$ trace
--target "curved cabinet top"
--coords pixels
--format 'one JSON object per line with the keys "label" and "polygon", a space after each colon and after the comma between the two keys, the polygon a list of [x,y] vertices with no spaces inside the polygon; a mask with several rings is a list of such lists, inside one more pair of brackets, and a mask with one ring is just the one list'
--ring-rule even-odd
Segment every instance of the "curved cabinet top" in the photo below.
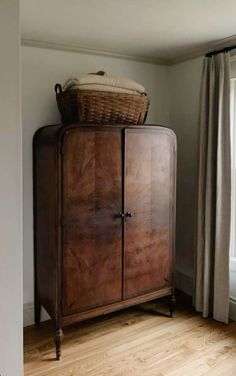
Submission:
{"label": "curved cabinet top", "polygon": [[70,125],[57,124],[53,125],[50,125],[42,127],[37,130],[34,135],[33,142],[35,144],[37,140],[37,146],[41,143],[56,144],[60,147],[63,142],[64,135],[72,130],[76,130],[78,128],[104,128],[135,129],[154,129],[159,132],[168,134],[172,139],[174,143],[176,149],[176,136],[173,130],[169,128],[159,125],[149,124],[145,125],[129,125],[121,124],[123,125],[115,124],[108,124],[104,125],[96,124],[72,124]]}

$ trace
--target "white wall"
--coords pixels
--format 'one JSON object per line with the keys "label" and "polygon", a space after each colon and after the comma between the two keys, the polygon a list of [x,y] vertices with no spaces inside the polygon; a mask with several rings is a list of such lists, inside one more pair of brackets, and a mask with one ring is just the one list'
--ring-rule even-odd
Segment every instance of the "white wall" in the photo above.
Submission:
{"label": "white wall", "polygon": [[21,141],[20,82],[20,38],[19,15],[19,0],[0,0],[0,47],[1,51],[0,64],[0,127],[1,131],[0,140],[0,171],[1,175],[0,192],[0,293],[1,300],[0,315],[0,374],[3,376],[18,376],[22,375],[22,361],[23,355],[22,332],[22,252],[21,205],[22,201],[21,178]]}
{"label": "white wall", "polygon": [[25,319],[25,324],[29,324],[32,320],[33,282],[33,233],[32,229],[33,223],[32,198],[32,138],[35,131],[42,126],[59,122],[59,117],[55,99],[54,86],[57,81],[61,83],[72,74],[78,72],[93,72],[101,69],[113,75],[130,78],[136,80],[144,85],[148,93],[152,99],[148,118],[148,122],[165,125],[169,126],[169,102],[168,71],[167,67],[102,56],[98,56],[36,48],[28,47],[22,47],[22,88],[23,110],[23,227],[24,249],[24,303],[29,303],[27,315]]}
{"label": "white wall", "polygon": [[198,122],[200,85],[202,66],[202,58],[198,58],[193,60],[178,64],[170,67],[169,81],[170,89],[170,123],[177,136],[177,149],[178,161],[177,184],[177,208],[176,231],[176,271],[177,285],[183,290],[188,293],[192,293],[192,288],[194,268],[194,259],[196,220],[197,184],[198,154]]}

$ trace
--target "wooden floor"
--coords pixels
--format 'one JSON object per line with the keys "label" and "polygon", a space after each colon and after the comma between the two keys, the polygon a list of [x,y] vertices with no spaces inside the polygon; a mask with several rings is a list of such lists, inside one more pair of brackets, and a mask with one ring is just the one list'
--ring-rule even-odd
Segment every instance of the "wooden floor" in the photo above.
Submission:
{"label": "wooden floor", "polygon": [[[53,332],[49,322],[41,324],[41,328],[28,327],[25,331],[25,375],[36,376],[115,376],[152,376],[236,376],[236,323],[232,323],[228,326],[204,319],[189,308],[184,307],[179,302],[174,319],[133,308],[78,324],[64,330],[64,340],[62,346],[62,360],[58,362],[54,360],[54,345],[52,339]],[[151,305],[154,309],[164,310],[160,303]]]}

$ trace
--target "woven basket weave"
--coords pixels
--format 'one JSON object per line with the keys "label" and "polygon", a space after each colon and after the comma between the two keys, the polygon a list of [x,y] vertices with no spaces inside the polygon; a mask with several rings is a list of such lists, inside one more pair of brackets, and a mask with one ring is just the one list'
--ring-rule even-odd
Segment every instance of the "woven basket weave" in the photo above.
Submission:
{"label": "woven basket weave", "polygon": [[74,122],[87,123],[129,124],[143,124],[145,121],[147,116],[150,99],[147,95],[139,95],[120,93],[105,92],[90,90],[74,90],[62,91],[62,88],[60,84],[56,84],[55,88],[58,107],[61,115],[62,122],[66,124]]}

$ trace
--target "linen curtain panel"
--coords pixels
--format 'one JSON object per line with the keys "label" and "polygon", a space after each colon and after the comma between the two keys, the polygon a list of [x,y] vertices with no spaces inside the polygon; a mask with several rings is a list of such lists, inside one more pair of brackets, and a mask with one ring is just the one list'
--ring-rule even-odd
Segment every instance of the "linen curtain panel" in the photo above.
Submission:
{"label": "linen curtain panel", "polygon": [[201,90],[200,113],[199,166],[198,189],[197,239],[197,248],[195,268],[196,275],[195,284],[195,304],[196,310],[203,313],[203,318],[212,315],[215,320],[227,323],[229,314],[229,263],[231,183],[230,160],[230,54],[227,52],[218,54],[205,58],[203,68]]}

